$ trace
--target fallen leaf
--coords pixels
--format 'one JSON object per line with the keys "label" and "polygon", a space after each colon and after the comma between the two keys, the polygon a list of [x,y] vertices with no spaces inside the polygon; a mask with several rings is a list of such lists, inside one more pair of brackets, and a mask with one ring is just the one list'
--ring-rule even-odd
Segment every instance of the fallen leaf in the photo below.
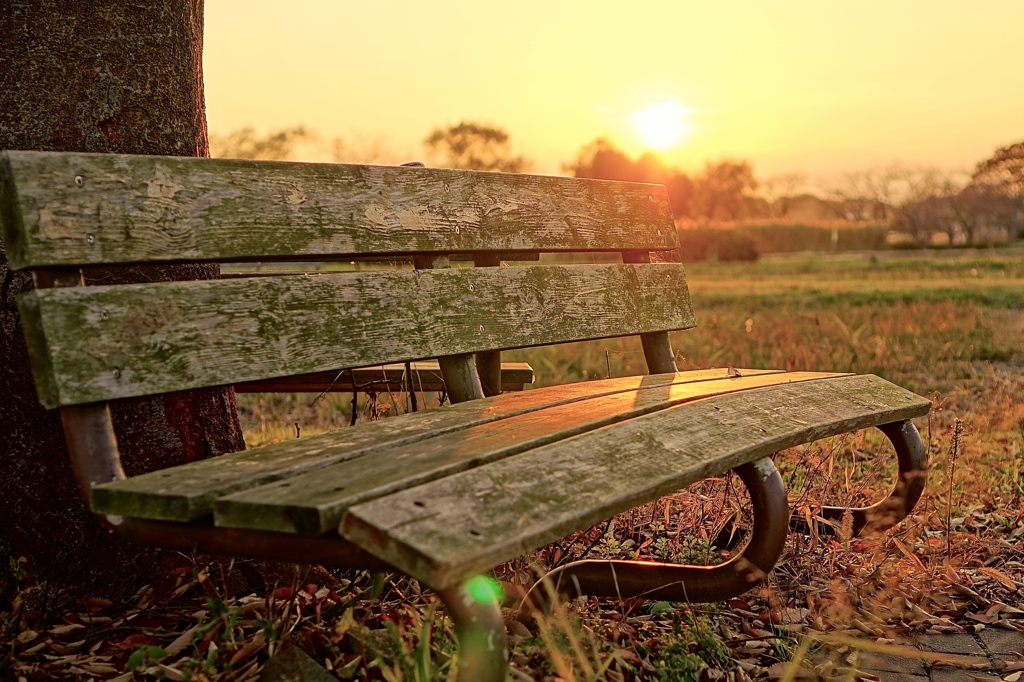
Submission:
{"label": "fallen leaf", "polygon": [[38,632],[31,630],[25,630],[18,634],[16,639],[19,643],[24,644],[30,643],[35,640],[38,636]]}

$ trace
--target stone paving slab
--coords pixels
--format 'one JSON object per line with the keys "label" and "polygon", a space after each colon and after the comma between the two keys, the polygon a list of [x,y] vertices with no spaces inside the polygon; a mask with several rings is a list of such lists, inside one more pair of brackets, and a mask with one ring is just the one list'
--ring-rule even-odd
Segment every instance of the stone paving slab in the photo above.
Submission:
{"label": "stone paving slab", "polygon": [[986,653],[973,635],[966,633],[948,633],[950,634],[922,635],[918,637],[918,643],[922,649],[929,651],[967,656],[986,656]]}
{"label": "stone paving slab", "polygon": [[970,671],[961,669],[941,668],[933,668],[930,674],[930,682],[973,682],[983,680],[991,680],[999,682],[1000,678],[994,674],[977,671]]}
{"label": "stone paving slab", "polygon": [[902,673],[909,675],[926,675],[924,663],[921,659],[912,658],[886,653],[861,653],[858,660],[859,667],[867,671],[876,672]]}
{"label": "stone paving slab", "polygon": [[[1006,675],[1013,672],[1024,672],[1024,658],[1017,654],[1012,654],[994,653],[991,657],[997,661],[1000,668],[1004,670]],[[1024,682],[1024,675],[1022,675],[1022,682]]]}
{"label": "stone paving slab", "polygon": [[978,635],[988,651],[995,654],[1008,654],[1024,652],[1024,633],[998,628],[987,628],[978,633]]}
{"label": "stone paving slab", "polygon": [[881,682],[929,682],[929,678],[925,675],[914,675],[905,673],[888,671],[867,671],[881,680]]}

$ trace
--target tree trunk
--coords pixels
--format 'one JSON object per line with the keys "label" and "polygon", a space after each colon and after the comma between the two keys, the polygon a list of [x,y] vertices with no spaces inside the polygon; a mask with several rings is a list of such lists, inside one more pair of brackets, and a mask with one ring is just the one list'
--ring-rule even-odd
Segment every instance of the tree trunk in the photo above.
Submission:
{"label": "tree trunk", "polygon": [[[68,0],[13,0],[0,9],[0,149],[79,151],[190,156],[209,156],[202,75],[203,0],[170,0],[85,2]],[[10,272],[0,243],[0,482],[0,562],[26,557],[29,576],[46,585],[50,594],[74,597],[88,595],[123,596],[162,555],[117,539],[105,531],[88,511],[76,490],[57,412],[46,412],[37,402],[14,297],[33,286],[27,274]],[[232,390],[215,389],[112,405],[124,466],[129,475],[244,448]],[[168,267],[90,269],[85,275],[89,283],[211,278],[218,275],[217,265],[183,265]],[[0,600],[14,589],[13,571],[1,566]]]}

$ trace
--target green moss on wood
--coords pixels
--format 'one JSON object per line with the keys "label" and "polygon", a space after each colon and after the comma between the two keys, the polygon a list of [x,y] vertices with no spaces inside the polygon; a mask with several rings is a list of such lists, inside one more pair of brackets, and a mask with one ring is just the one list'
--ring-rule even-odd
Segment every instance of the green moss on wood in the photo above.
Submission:
{"label": "green moss on wood", "polygon": [[[146,474],[94,488],[92,503],[95,512],[174,521],[191,521],[210,514],[214,500],[231,493],[321,468],[344,460],[378,454],[386,449],[405,446],[455,431],[552,406],[574,403],[582,399],[633,391],[641,387],[647,390],[665,390],[668,385],[721,380],[728,377],[725,368],[656,376],[638,376],[592,381],[583,385],[553,386],[404,415],[401,420],[382,420],[314,436],[275,444]],[[773,370],[743,370],[745,374],[778,374]]]}
{"label": "green moss on wood", "polygon": [[599,338],[687,328],[694,325],[683,268],[677,264],[553,266],[347,273],[305,277],[271,277],[231,280],[157,283],[44,290],[33,294],[52,364],[51,375],[40,379],[56,386],[61,404],[77,404],[336,369]]}
{"label": "green moss on wood", "polygon": [[755,389],[673,407],[538,448],[350,507],[340,528],[347,539],[434,588],[442,588],[630,508],[669,493],[688,484],[795,445],[834,435],[923,415],[929,410],[929,401],[871,375],[847,377]]}
{"label": "green moss on wood", "polygon": [[486,173],[445,169],[246,161],[240,160],[43,152],[8,152],[9,176],[17,191],[8,206],[15,218],[5,221],[20,247],[15,268],[173,260],[207,261],[295,259],[343,255],[433,252],[620,250],[625,248],[663,250],[679,246],[665,187],[570,178]]}

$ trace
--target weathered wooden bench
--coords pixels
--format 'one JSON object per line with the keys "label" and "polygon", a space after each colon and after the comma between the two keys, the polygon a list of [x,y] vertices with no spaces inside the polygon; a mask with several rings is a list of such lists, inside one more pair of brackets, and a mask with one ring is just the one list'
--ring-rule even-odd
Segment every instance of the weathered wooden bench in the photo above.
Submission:
{"label": "weathered wooden bench", "polygon": [[[60,409],[76,477],[93,510],[124,536],[171,549],[400,570],[440,592],[460,637],[460,680],[504,679],[504,633],[497,601],[480,574],[535,548],[709,476],[736,469],[752,495],[753,526],[748,544],[723,565],[707,567],[624,561],[584,561],[562,567],[549,577],[569,593],[689,600],[722,599],[746,590],[770,570],[782,551],[790,517],[781,480],[768,456],[786,447],[857,429],[879,426],[894,445],[900,469],[895,491],[874,507],[854,510],[855,526],[887,527],[905,516],[924,487],[925,451],[910,419],[927,413],[929,402],[875,376],[758,370],[677,372],[667,332],[695,325],[666,190],[653,185],[433,169],[7,151],[0,160],[0,209],[10,266],[33,271],[36,288],[18,299],[40,402]],[[435,358],[453,404],[125,479],[107,402],[206,386],[241,385]],[[496,385],[501,350],[639,334],[650,373],[484,397],[480,374]],[[360,258],[412,259],[415,268],[83,287],[81,270],[95,265],[182,262],[347,261]],[[500,253],[596,252],[621,253],[621,263],[594,265],[536,264],[500,267]],[[450,267],[452,254],[472,257],[476,267]],[[829,506],[821,515],[836,518],[845,510]]]}

